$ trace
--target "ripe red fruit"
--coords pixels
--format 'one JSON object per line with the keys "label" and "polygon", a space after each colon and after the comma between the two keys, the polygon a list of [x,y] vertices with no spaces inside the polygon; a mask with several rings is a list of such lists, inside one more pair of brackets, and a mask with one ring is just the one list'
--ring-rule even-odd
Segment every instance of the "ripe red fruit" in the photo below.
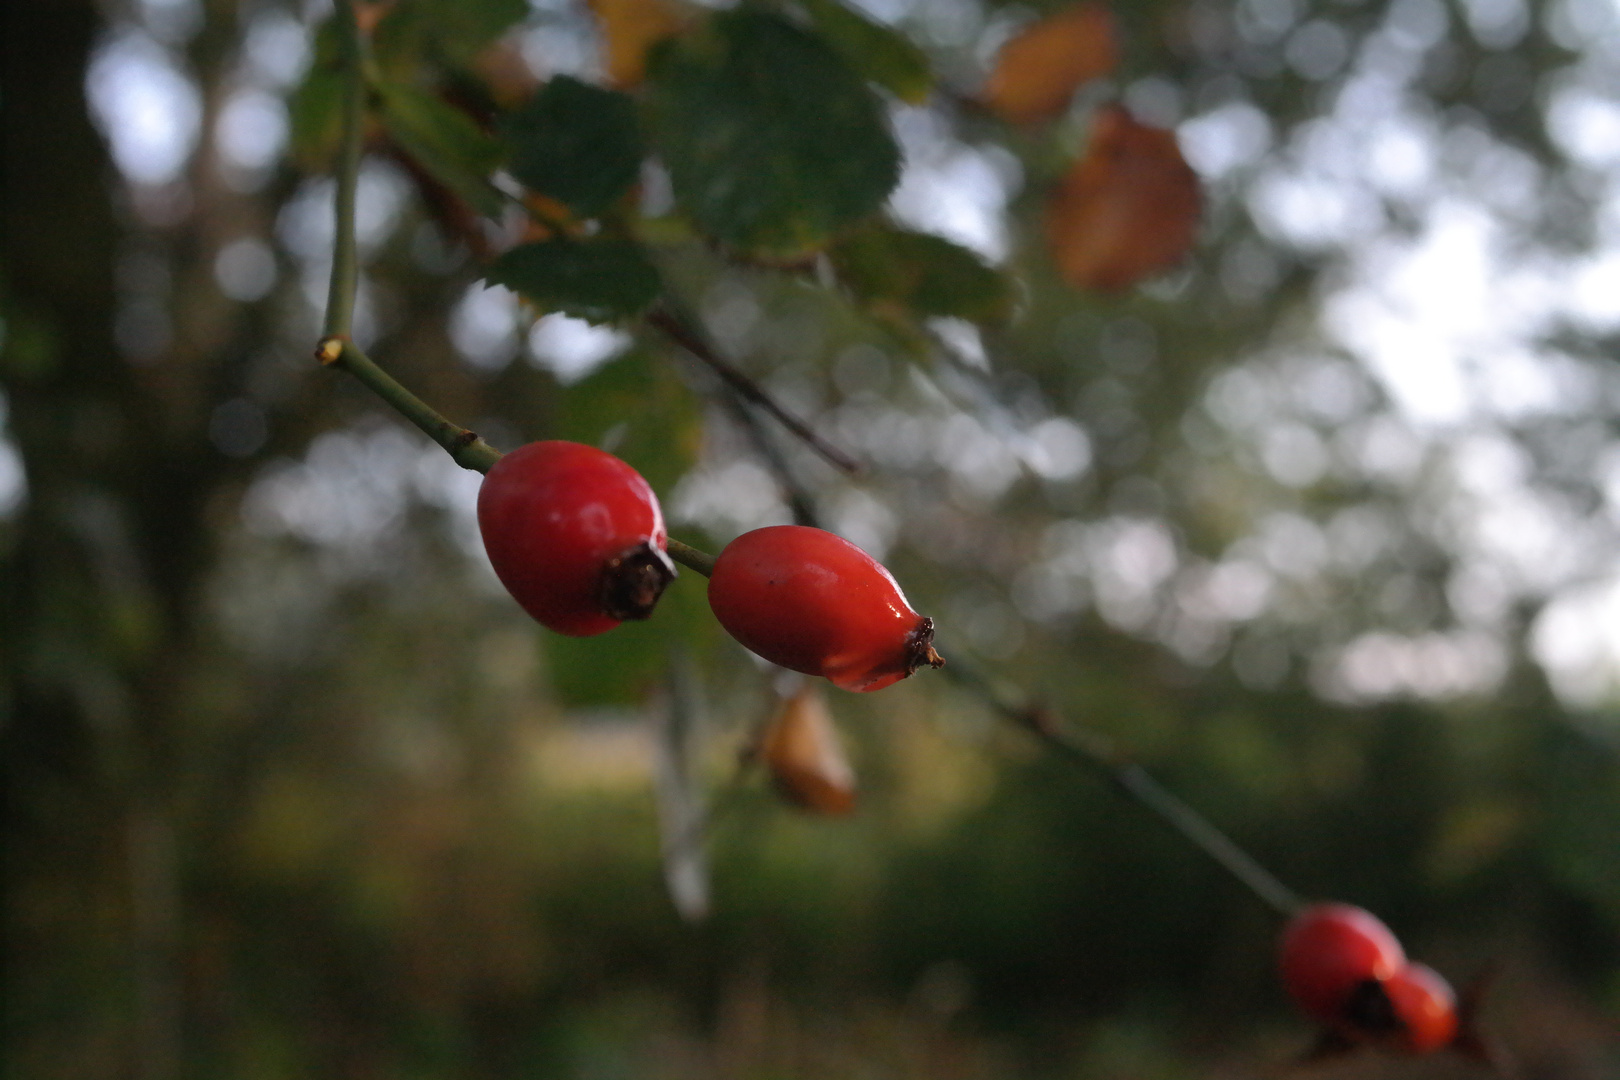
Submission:
{"label": "ripe red fruit", "polygon": [[1366,910],[1345,904],[1327,903],[1309,906],[1292,920],[1284,932],[1281,944],[1281,975],[1289,994],[1306,1013],[1342,1034],[1366,1037],[1366,1021],[1357,1015],[1376,1008],[1377,1002],[1366,1002],[1369,986],[1375,989],[1406,966],[1404,952],[1394,935],[1382,922]]}
{"label": "ripe red fruit", "polygon": [[769,661],[802,673],[824,676],[843,689],[873,691],[905,678],[924,665],[938,667],[944,663],[932,646],[933,621],[914,612],[889,572],[855,545],[831,533],[805,526],[783,525],[754,530],[735,539],[718,555],[708,587],[709,605],[724,628],[744,646]]}
{"label": "ripe red fruit", "polygon": [[602,633],[623,620],[646,618],[676,571],[665,551],[667,535],[659,503],[644,479],[625,462],[599,449],[570,441],[534,442],[503,456],[487,473],[478,496],[478,520],[486,551],[502,584],[533,618],[554,631],[580,637]]}
{"label": "ripe red fruit", "polygon": [[1460,1028],[1456,999],[1449,982],[1428,966],[1416,963],[1405,966],[1383,982],[1382,989],[1388,999],[1396,1028],[1381,1041],[1393,1048],[1416,1054],[1426,1053],[1452,1045]]}

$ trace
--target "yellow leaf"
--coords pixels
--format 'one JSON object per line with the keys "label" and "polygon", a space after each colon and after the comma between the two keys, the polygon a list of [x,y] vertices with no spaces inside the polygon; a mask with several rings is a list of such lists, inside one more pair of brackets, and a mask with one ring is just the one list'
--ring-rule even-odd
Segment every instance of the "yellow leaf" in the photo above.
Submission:
{"label": "yellow leaf", "polygon": [[989,108],[1011,123],[1030,123],[1063,113],[1078,86],[1111,73],[1118,61],[1113,16],[1099,3],[1083,3],[1054,13],[1023,28],[1003,46],[982,95]]}
{"label": "yellow leaf", "polygon": [[688,11],[670,0],[588,0],[600,24],[604,41],[604,65],[611,83],[623,89],[639,85],[644,79],[647,53],[653,45],[681,30],[693,18]]}

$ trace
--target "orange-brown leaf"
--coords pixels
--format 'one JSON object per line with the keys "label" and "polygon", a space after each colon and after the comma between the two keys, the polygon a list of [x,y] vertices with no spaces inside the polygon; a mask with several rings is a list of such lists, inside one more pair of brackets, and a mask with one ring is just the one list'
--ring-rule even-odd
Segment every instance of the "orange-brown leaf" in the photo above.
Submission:
{"label": "orange-brown leaf", "polygon": [[1119,105],[1099,110],[1086,151],[1060,182],[1047,210],[1046,231],[1060,275],[1074,287],[1107,291],[1120,291],[1183,260],[1195,240],[1202,197],[1197,176],[1185,161],[1172,131],[1141,124]]}
{"label": "orange-brown leaf", "polygon": [[474,70],[483,80],[495,102],[505,109],[515,108],[531,96],[540,84],[515,41],[509,37],[498,40],[481,50],[474,58],[472,64]]}
{"label": "orange-brown leaf", "polygon": [[1083,84],[1111,73],[1118,61],[1113,15],[1099,3],[1082,3],[1059,11],[1026,26],[1003,45],[983,93],[986,104],[1001,117],[1013,123],[1031,123],[1063,113],[1075,91]]}
{"label": "orange-brown leaf", "polygon": [[670,0],[588,0],[600,24],[604,42],[604,64],[610,81],[619,88],[633,88],[644,80],[647,52],[658,42],[678,32],[691,20],[690,13]]}
{"label": "orange-brown leaf", "polygon": [[378,2],[361,2],[355,4],[354,13],[356,24],[363,35],[369,37],[375,29],[377,25],[393,6],[393,0],[378,0]]}
{"label": "orange-brown leaf", "polygon": [[788,800],[808,810],[829,815],[847,813],[855,807],[856,779],[819,688],[806,687],[784,700],[761,740],[761,756],[778,790]]}

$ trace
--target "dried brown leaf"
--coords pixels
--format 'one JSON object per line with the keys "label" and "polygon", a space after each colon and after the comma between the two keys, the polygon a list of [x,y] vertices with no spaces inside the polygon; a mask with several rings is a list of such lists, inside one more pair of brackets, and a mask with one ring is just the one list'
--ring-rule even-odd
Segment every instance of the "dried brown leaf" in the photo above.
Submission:
{"label": "dried brown leaf", "polygon": [[1173,131],[1141,124],[1120,106],[1108,106],[1098,112],[1086,151],[1061,180],[1049,203],[1046,230],[1059,273],[1076,288],[1120,291],[1181,261],[1194,243],[1201,209],[1201,192],[1197,176],[1184,159]]}
{"label": "dried brown leaf", "polygon": [[790,801],[807,810],[831,816],[850,812],[855,805],[856,779],[819,687],[804,687],[785,699],[762,737],[760,755],[779,792]]}
{"label": "dried brown leaf", "polygon": [[982,94],[988,107],[1008,122],[1027,124],[1063,113],[1076,90],[1086,82],[1111,74],[1118,60],[1113,16],[1101,3],[1084,3],[1060,10],[1025,27],[1004,44]]}

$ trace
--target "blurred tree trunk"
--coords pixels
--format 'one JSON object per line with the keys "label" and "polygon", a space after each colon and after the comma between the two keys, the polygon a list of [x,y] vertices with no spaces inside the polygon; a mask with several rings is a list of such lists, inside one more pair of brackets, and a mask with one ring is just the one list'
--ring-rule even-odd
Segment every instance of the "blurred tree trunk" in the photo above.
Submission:
{"label": "blurred tree trunk", "polygon": [[3,375],[11,431],[25,462],[29,494],[3,555],[8,915],[7,962],[8,1030],[28,1016],[30,1042],[7,1047],[21,1073],[163,1077],[177,1074],[179,1037],[177,861],[164,787],[177,664],[185,635],[184,599],[191,595],[201,518],[193,470],[158,432],[160,409],[115,347],[116,265],[122,232],[110,195],[116,175],[85,107],[85,73],[100,21],[94,5],[56,0],[18,0],[6,5],[0,84],[4,126],[7,343]]}

